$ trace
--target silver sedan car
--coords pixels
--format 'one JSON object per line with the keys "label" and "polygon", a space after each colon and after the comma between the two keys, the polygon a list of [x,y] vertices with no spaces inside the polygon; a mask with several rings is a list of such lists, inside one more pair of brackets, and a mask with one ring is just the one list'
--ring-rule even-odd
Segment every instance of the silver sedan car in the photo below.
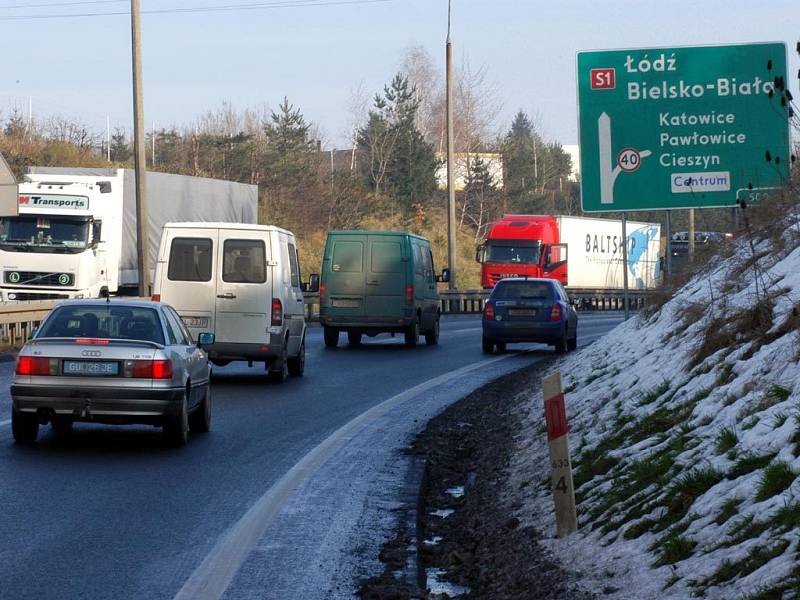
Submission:
{"label": "silver sedan car", "polygon": [[[39,426],[49,422],[57,433],[68,433],[75,421],[113,424],[142,423],[163,427],[164,434],[173,445],[185,445],[189,431],[209,431],[211,418],[210,374],[206,353],[194,341],[172,306],[155,301],[100,300],[65,300],[50,312],[33,338],[23,347],[18,356],[14,381],[11,387],[13,436],[18,443],[33,443],[37,438]],[[201,334],[199,343],[213,343],[213,334]]]}

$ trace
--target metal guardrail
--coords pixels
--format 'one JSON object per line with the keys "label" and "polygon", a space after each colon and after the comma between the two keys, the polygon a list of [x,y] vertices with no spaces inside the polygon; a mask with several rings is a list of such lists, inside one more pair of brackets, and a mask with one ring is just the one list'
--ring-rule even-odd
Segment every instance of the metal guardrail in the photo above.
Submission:
{"label": "metal guardrail", "polygon": [[[18,347],[23,344],[48,313],[59,301],[54,300],[24,302],[0,303],[0,345],[8,347]],[[474,314],[482,312],[489,294],[488,290],[479,290],[451,291],[439,291],[442,314]],[[624,310],[623,296],[621,290],[587,289],[567,289],[568,293],[578,301],[577,305],[580,310]],[[304,297],[306,319],[312,320],[319,316],[319,293],[306,293]],[[629,303],[632,310],[644,308],[650,292],[646,290],[629,290]]]}

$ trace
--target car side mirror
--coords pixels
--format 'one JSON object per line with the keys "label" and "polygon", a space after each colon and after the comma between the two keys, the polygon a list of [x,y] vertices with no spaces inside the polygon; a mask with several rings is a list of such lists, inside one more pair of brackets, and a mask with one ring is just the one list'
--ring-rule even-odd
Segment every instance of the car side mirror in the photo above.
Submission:
{"label": "car side mirror", "polygon": [[92,222],[91,231],[92,240],[91,241],[91,248],[96,249],[99,245],[101,240],[102,226],[102,221],[98,220]]}
{"label": "car side mirror", "polygon": [[483,253],[484,253],[485,245],[483,244],[481,245],[480,245],[476,248],[475,261],[479,263],[482,263]]}
{"label": "car side mirror", "polygon": [[446,283],[450,281],[450,272],[449,268],[444,268],[441,275],[436,277],[436,281]]}
{"label": "car side mirror", "polygon": [[306,285],[306,289],[303,291],[307,291],[309,293],[319,293],[320,276],[316,273],[312,273],[309,277],[309,281]]}
{"label": "car side mirror", "polygon": [[203,332],[198,335],[197,346],[200,348],[214,344],[215,340],[215,334],[208,332]]}

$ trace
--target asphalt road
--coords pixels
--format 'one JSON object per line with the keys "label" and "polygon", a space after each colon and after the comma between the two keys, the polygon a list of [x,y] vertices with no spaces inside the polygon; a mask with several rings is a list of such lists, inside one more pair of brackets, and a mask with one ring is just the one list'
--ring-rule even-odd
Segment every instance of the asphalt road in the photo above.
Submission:
{"label": "asphalt road", "polygon": [[[263,368],[235,365],[215,370],[213,385],[213,425],[210,434],[192,436],[187,448],[175,449],[165,446],[157,429],[141,426],[117,427],[78,424],[70,437],[59,439],[44,427],[34,447],[17,447],[11,439],[9,387],[13,362],[0,365],[0,598],[147,598],[244,598],[309,599],[351,598],[359,578],[377,572],[377,550],[392,525],[393,511],[406,487],[410,462],[400,451],[431,416],[483,383],[535,361],[551,359],[552,351],[546,346],[518,345],[505,354],[486,357],[480,351],[480,321],[475,317],[454,317],[443,320],[440,346],[404,349],[401,338],[382,336],[355,347],[323,348],[321,329],[308,329],[306,376],[282,384],[268,384]],[[589,344],[620,322],[620,314],[581,314],[578,345]]]}

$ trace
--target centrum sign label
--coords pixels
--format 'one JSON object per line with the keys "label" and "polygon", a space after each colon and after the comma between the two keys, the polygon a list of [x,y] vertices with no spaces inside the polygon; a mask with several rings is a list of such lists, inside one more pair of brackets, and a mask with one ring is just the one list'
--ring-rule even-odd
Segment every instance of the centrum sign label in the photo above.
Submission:
{"label": "centrum sign label", "polygon": [[786,77],[786,46],[782,43],[579,52],[577,59],[582,205],[585,212],[623,211],[732,206],[740,199],[756,201],[787,180],[790,161],[788,104],[783,87]]}

